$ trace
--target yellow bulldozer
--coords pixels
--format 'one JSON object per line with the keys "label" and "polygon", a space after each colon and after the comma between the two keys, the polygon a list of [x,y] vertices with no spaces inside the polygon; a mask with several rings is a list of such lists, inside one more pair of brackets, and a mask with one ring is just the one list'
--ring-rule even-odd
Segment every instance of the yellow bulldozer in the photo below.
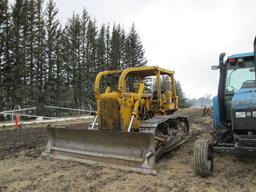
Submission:
{"label": "yellow bulldozer", "polygon": [[174,76],[174,71],[168,70],[153,66],[144,66],[146,67],[129,68],[121,70],[114,70],[101,72],[97,75],[94,88],[97,105],[97,114],[94,120],[88,127],[82,126],[77,128],[67,127],[62,127],[49,125],[47,128],[48,136],[48,142],[45,150],[43,154],[58,159],[70,160],[92,164],[103,165],[150,174],[156,174],[156,160],[164,153],[169,151],[182,144],[189,132],[189,127],[188,120],[185,116],[177,114],[178,106],[178,97],[176,94],[176,86]]}

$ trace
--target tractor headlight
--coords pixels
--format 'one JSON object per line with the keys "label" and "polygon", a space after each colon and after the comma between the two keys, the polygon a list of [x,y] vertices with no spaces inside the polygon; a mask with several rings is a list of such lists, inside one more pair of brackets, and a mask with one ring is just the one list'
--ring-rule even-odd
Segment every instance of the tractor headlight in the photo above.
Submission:
{"label": "tractor headlight", "polygon": [[252,117],[256,117],[256,111],[253,111],[252,113]]}
{"label": "tractor headlight", "polygon": [[235,117],[238,118],[245,118],[246,116],[246,112],[235,112]]}
{"label": "tractor headlight", "polygon": [[248,112],[246,113],[247,117],[251,117],[252,115],[252,113],[250,112]]}

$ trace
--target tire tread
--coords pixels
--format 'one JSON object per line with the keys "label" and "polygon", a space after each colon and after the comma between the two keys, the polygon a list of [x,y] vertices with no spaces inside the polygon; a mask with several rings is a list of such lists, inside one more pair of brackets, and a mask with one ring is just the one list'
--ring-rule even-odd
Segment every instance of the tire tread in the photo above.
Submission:
{"label": "tire tread", "polygon": [[208,164],[208,149],[210,145],[210,140],[208,139],[199,139],[195,142],[194,147],[194,168],[197,176],[198,175],[204,177],[211,176],[212,174],[212,169],[209,169]]}

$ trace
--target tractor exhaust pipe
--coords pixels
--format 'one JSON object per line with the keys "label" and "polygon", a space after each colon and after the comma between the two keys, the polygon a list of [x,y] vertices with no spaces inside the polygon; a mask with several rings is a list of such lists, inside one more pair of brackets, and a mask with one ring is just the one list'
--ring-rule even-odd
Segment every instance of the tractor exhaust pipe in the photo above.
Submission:
{"label": "tractor exhaust pipe", "polygon": [[[254,59],[255,71],[256,69],[256,37],[255,35],[253,47],[254,49]],[[255,80],[256,78],[256,70],[255,72]],[[256,86],[256,80],[255,82],[255,88]]]}

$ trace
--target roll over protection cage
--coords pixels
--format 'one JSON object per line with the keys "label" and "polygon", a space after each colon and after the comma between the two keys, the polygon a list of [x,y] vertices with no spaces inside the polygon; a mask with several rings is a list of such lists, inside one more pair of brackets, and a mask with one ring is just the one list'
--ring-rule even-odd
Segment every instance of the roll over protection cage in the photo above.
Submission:
{"label": "roll over protection cage", "polygon": [[118,87],[118,94],[121,94],[120,96],[122,97],[122,93],[126,93],[126,80],[128,76],[134,74],[134,75],[139,74],[143,71],[143,76],[156,76],[156,85],[157,90],[158,106],[162,106],[161,99],[161,93],[160,76],[163,75],[168,75],[171,79],[172,86],[171,84],[173,96],[175,97],[177,96],[175,86],[176,88],[176,83],[174,77],[175,72],[173,71],[164,69],[159,67],[151,66],[144,66],[146,67],[133,68],[129,68],[121,70],[105,71],[101,72],[96,76],[95,85],[95,95],[97,99],[100,94],[100,82],[103,76],[114,75],[121,75],[119,76]]}

